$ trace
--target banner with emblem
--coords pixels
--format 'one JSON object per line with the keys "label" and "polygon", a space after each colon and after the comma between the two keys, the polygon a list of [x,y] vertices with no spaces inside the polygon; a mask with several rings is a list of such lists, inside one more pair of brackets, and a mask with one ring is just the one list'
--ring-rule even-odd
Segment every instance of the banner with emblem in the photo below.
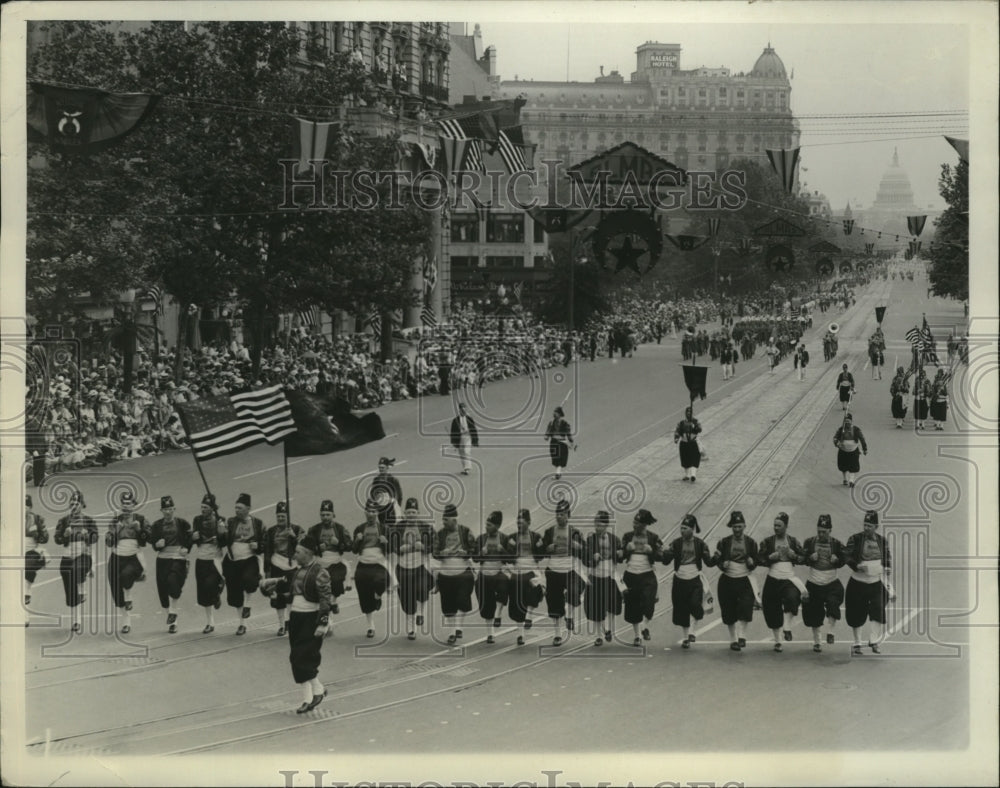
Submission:
{"label": "banner with emblem", "polygon": [[159,100],[159,96],[145,93],[113,93],[95,88],[69,88],[33,81],[28,92],[27,103],[28,139],[32,141],[46,141],[56,152],[90,154],[112,146],[134,131],[147,119]]}

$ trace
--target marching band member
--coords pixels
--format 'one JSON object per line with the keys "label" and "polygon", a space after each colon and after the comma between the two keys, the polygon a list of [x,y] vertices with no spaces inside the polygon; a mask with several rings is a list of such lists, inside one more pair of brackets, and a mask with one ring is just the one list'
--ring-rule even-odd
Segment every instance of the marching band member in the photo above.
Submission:
{"label": "marching band member", "polygon": [[860,472],[860,453],[867,455],[867,444],[861,429],[853,424],[852,414],[846,413],[842,425],[835,434],[833,441],[838,450],[837,463],[838,470],[843,473],[843,486],[855,487],[854,475]]}
{"label": "marching band member", "polygon": [[[642,640],[651,640],[649,625],[653,617],[657,595],[657,580],[654,568],[655,561],[662,560],[662,541],[658,535],[648,530],[648,526],[658,522],[647,509],[640,509],[634,517],[632,531],[622,536],[622,553],[625,564],[622,580],[627,589],[623,597],[624,619],[633,626],[634,634],[633,646],[641,646]],[[640,633],[640,622],[645,624]]]}
{"label": "marching band member", "polygon": [[807,595],[803,597],[802,610],[803,623],[812,629],[814,642],[813,651],[818,653],[822,650],[820,636],[825,614],[827,629],[826,642],[831,645],[835,642],[833,631],[835,624],[841,617],[841,608],[844,598],[844,588],[837,576],[837,571],[845,562],[844,544],[831,536],[832,520],[830,514],[820,514],[817,523],[817,535],[806,539],[803,546],[804,562],[810,569],[806,583]]}
{"label": "marching band member", "polygon": [[446,638],[449,645],[454,645],[463,635],[461,627],[465,615],[472,610],[472,593],[475,580],[470,559],[475,551],[475,540],[468,528],[458,523],[457,507],[453,504],[447,504],[442,515],[443,526],[435,535],[433,556],[439,563],[436,580],[440,598],[441,609],[446,628],[454,628],[454,632]]}
{"label": "marching band member", "polygon": [[727,526],[732,530],[732,534],[721,539],[713,556],[714,563],[721,568],[718,584],[718,595],[722,620],[729,630],[731,651],[739,651],[746,646],[745,634],[747,625],[752,619],[753,615],[755,594],[750,580],[752,572],[758,564],[758,550],[756,542],[745,534],[746,523],[741,511],[732,511]]}
{"label": "marching band member", "polygon": [[62,559],[60,565],[60,574],[63,584],[66,603],[71,610],[72,624],[72,631],[76,633],[82,632],[82,612],[79,608],[84,603],[83,584],[91,571],[93,563],[91,551],[98,538],[98,529],[94,520],[83,514],[85,503],[83,494],[77,490],[72,493],[69,500],[70,513],[59,519],[54,534],[54,543],[67,547],[67,553]]}
{"label": "marching band member", "polygon": [[896,429],[902,429],[904,420],[907,412],[907,407],[903,395],[909,393],[909,389],[908,378],[903,367],[899,366],[893,379],[890,385],[890,393],[892,397],[891,406],[891,412],[892,416],[896,421]]}
{"label": "marching band member", "polygon": [[948,399],[947,385],[949,376],[944,369],[939,368],[931,387],[929,410],[933,428],[940,431],[944,429],[944,425],[947,419]]}
{"label": "marching band member", "polygon": [[161,517],[152,524],[149,540],[156,554],[156,583],[161,607],[167,611],[168,632],[172,634],[177,632],[176,622],[178,614],[176,604],[181,595],[188,571],[188,558],[192,543],[192,525],[185,520],[175,517],[175,506],[171,495],[161,496]]}
{"label": "marching band member", "polygon": [[49,536],[42,516],[32,512],[32,498],[30,494],[25,495],[25,565],[24,588],[24,601],[25,607],[31,603],[31,590],[37,574],[46,564],[44,549],[40,546],[49,542]]}
{"label": "marching band member", "polygon": [[228,606],[240,609],[240,623],[235,634],[242,635],[246,633],[245,620],[250,618],[252,594],[258,590],[260,579],[260,564],[258,557],[264,547],[263,522],[250,514],[251,498],[248,493],[240,493],[235,504],[235,516],[227,519],[225,531],[219,536],[219,544],[225,551],[222,564],[222,570],[225,581]]}
{"label": "marching band member", "polygon": [[108,582],[116,608],[122,611],[122,634],[128,634],[131,630],[130,615],[133,605],[131,597],[131,590],[135,582],[144,576],[143,567],[138,557],[139,550],[147,544],[150,534],[150,527],[144,516],[134,511],[136,501],[133,492],[125,491],[121,497],[121,512],[112,523],[105,540],[107,545],[111,550],[107,567]]}
{"label": "marching band member", "polygon": [[[279,578],[294,570],[293,561],[298,540],[305,535],[304,529],[288,521],[288,505],[286,501],[279,501],[276,505],[276,523],[266,530],[264,540],[265,578]],[[269,605],[275,610],[279,625],[277,636],[281,637],[286,634],[286,602],[283,595],[272,595]]]}
{"label": "marching band member", "polygon": [[605,642],[611,642],[614,625],[614,618],[622,613],[622,595],[615,577],[615,567],[623,556],[621,540],[608,530],[610,519],[608,511],[601,510],[596,513],[594,520],[594,531],[586,537],[583,553],[583,560],[589,571],[588,583],[584,593],[584,608],[587,619],[600,627],[595,640],[595,646],[600,646]]}
{"label": "marching band member", "polygon": [[486,644],[495,643],[494,629],[501,626],[502,613],[509,600],[509,578],[504,572],[504,565],[512,556],[512,551],[508,543],[507,537],[499,532],[502,521],[502,513],[494,510],[487,518],[484,533],[479,536],[476,543],[475,560],[478,565],[478,570],[475,588],[480,616],[486,621],[487,627]]}
{"label": "marching band member", "polygon": [[313,710],[326,696],[325,688],[318,678],[322,647],[331,601],[330,579],[328,573],[316,559],[320,549],[314,537],[307,535],[297,541],[294,554],[295,567],[281,576],[265,579],[261,585],[263,593],[279,593],[290,608],[288,627],[290,652],[289,657],[294,682],[303,690],[302,703],[296,711],[300,714]]}
{"label": "marching band member", "polygon": [[[338,599],[347,591],[348,565],[344,555],[352,549],[353,538],[345,526],[335,520],[334,503],[329,499],[324,499],[320,506],[320,522],[312,526],[308,532],[316,540],[319,550],[317,560],[327,571],[330,577],[332,598],[331,615],[339,615],[339,606]],[[332,617],[329,623],[328,634],[332,634]]]}
{"label": "marching band member", "polygon": [[571,433],[571,428],[565,417],[564,409],[558,405],[554,410],[552,420],[547,424],[545,438],[549,443],[551,463],[556,469],[555,478],[559,480],[563,469],[567,466],[570,446],[575,449],[576,445]]}
{"label": "marching band member", "polygon": [[704,616],[704,588],[701,575],[703,565],[712,566],[715,562],[705,541],[693,535],[701,530],[695,516],[687,513],[682,520],[680,527],[680,537],[672,541],[668,549],[663,551],[663,564],[673,563],[674,571],[671,593],[673,623],[682,628],[683,634],[682,648],[687,649],[696,641],[696,636],[690,633],[691,620],[700,621]]}
{"label": "marching band member", "polygon": [[869,509],[864,516],[863,532],[852,534],[845,549],[846,561],[852,572],[845,591],[845,616],[847,624],[852,628],[854,638],[852,656],[862,655],[861,630],[867,620],[872,621],[872,636],[867,643],[873,653],[880,653],[880,645],[886,637],[886,603],[894,598],[888,580],[891,563],[890,551],[884,538],[876,532],[878,525],[878,512]]}
{"label": "marching band member", "polygon": [[541,536],[530,529],[531,519],[529,509],[520,509],[517,519],[517,531],[511,538],[511,547],[515,556],[511,569],[511,583],[508,615],[518,629],[517,645],[524,645],[523,631],[531,628],[532,622],[529,616],[541,601],[544,594],[538,563],[544,553]]}
{"label": "marching band member", "polygon": [[379,508],[378,514],[379,522],[384,526],[393,524],[396,520],[396,508],[403,503],[403,495],[400,483],[394,475],[390,474],[388,469],[395,463],[395,459],[383,456],[378,459],[378,473],[372,480],[367,498],[376,502]]}
{"label": "marching band member", "polygon": [[424,608],[433,584],[433,577],[430,571],[429,559],[433,549],[433,528],[429,521],[419,519],[419,506],[416,498],[411,497],[406,501],[403,518],[389,534],[390,551],[397,555],[395,570],[398,585],[399,605],[404,614],[408,640],[416,640],[414,614],[416,614],[416,628],[424,624]]}
{"label": "marching band member", "polygon": [[774,635],[774,651],[782,652],[781,634],[782,628],[785,641],[792,641],[791,622],[798,613],[805,587],[795,575],[793,566],[803,561],[803,549],[797,539],[787,533],[789,517],[786,512],[779,512],[773,523],[774,533],[761,541],[758,550],[758,565],[768,568],[762,594],[762,609],[766,624]]}
{"label": "marching band member", "polygon": [[848,366],[846,363],[842,365],[842,370],[837,379],[836,384],[839,394],[839,400],[842,406],[842,409],[846,411],[853,395],[855,392],[855,381],[851,372],[848,371]]}
{"label": "marching band member", "polygon": [[563,643],[560,621],[565,618],[567,633],[575,631],[575,612],[580,603],[583,588],[579,576],[574,570],[575,559],[580,558],[583,550],[583,538],[576,528],[569,526],[570,509],[569,502],[562,498],[556,506],[556,522],[542,534],[542,545],[544,553],[548,558],[545,573],[545,597],[549,618],[553,621],[554,633],[553,645],[558,646]]}
{"label": "marching band member", "polygon": [[684,480],[694,483],[697,470],[700,466],[701,454],[697,436],[702,432],[702,428],[697,419],[693,417],[693,411],[692,407],[686,407],[684,419],[678,422],[674,435],[674,443],[678,444],[680,461],[685,474]]}
{"label": "marching band member", "polygon": [[354,580],[356,585],[360,607],[366,619],[367,626],[366,637],[370,639],[375,637],[374,620],[374,612],[382,608],[382,598],[389,586],[389,577],[387,564],[388,550],[388,529],[380,520],[380,507],[378,502],[370,498],[365,505],[365,522],[355,528],[353,536],[353,552],[359,556],[355,570]]}
{"label": "marching band member", "polygon": [[202,634],[214,633],[214,611],[221,607],[221,594],[225,583],[219,568],[222,559],[221,540],[226,532],[226,524],[219,515],[215,496],[207,492],[201,502],[199,515],[194,516],[192,527],[193,554],[195,558],[195,576],[198,605],[204,608],[206,615],[206,623]]}

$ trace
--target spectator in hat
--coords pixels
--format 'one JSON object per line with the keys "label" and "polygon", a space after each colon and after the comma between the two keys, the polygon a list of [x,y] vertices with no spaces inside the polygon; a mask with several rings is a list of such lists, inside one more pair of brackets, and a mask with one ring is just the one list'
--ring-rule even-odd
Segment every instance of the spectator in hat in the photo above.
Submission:
{"label": "spectator in hat", "polygon": [[868,644],[874,654],[880,653],[880,646],[886,637],[886,609],[888,601],[895,598],[888,579],[891,567],[891,557],[887,542],[878,532],[878,511],[868,510],[864,517],[863,530],[850,536],[845,549],[846,562],[852,571],[845,592],[845,617],[848,626],[852,628],[854,638],[852,656],[862,655],[862,629],[866,621],[870,621],[872,626]]}
{"label": "spectator in hat", "polygon": [[193,545],[192,538],[192,525],[185,520],[175,517],[175,505],[171,495],[161,496],[161,518],[153,522],[149,541],[157,554],[156,565],[156,583],[161,607],[167,611],[168,632],[172,634],[177,632],[176,622],[178,615],[176,604],[181,595],[188,571],[188,556]]}
{"label": "spectator in hat", "polygon": [[458,403],[458,413],[451,422],[450,433],[451,444],[457,449],[462,465],[462,475],[468,475],[471,467],[471,449],[478,446],[479,441],[477,427],[471,417],[467,414],[465,403]]}
{"label": "spectator in hat", "polygon": [[571,428],[565,417],[564,409],[558,405],[554,410],[552,419],[548,424],[546,429],[545,438],[549,442],[550,456],[552,464],[556,469],[555,478],[559,480],[563,469],[567,466],[570,446],[575,449],[576,445],[571,433]]}
{"label": "spectator in hat", "polygon": [[380,521],[380,507],[377,501],[370,499],[365,504],[365,521],[356,527],[353,534],[353,552],[359,556],[354,578],[357,588],[360,607],[367,624],[366,638],[375,638],[374,612],[382,608],[382,597],[389,588],[388,555],[388,528]]}
{"label": "spectator in hat", "polygon": [[92,548],[98,538],[98,530],[95,521],[83,513],[85,506],[83,494],[77,490],[71,494],[69,502],[69,513],[59,519],[53,537],[56,544],[66,547],[67,551],[60,563],[60,574],[63,584],[66,603],[71,609],[72,631],[76,633],[82,632],[82,612],[80,608],[85,600],[83,585],[92,569]]}
{"label": "spectator in hat", "polygon": [[806,584],[807,595],[803,597],[802,612],[803,623],[812,629],[814,642],[813,651],[818,653],[822,651],[820,639],[824,618],[827,626],[826,643],[832,645],[835,641],[833,632],[836,622],[841,618],[841,606],[844,600],[844,588],[836,573],[845,564],[845,546],[832,535],[832,517],[828,514],[820,514],[817,523],[817,535],[806,539],[803,545],[804,563],[810,568]]}
{"label": "spectator in hat", "polygon": [[260,577],[260,564],[258,558],[264,547],[264,532],[262,520],[250,514],[251,496],[246,493],[240,493],[234,506],[235,516],[227,519],[225,532],[219,537],[219,544],[224,550],[222,568],[229,606],[240,609],[240,623],[235,634],[242,635],[246,633],[245,619],[250,619],[253,595],[259,589]]}
{"label": "spectator in hat", "polygon": [[430,557],[433,550],[434,531],[430,522],[420,518],[418,500],[412,497],[405,502],[404,516],[389,533],[389,552],[396,556],[395,573],[398,584],[399,605],[404,615],[407,639],[416,640],[416,628],[424,625],[424,609],[433,585],[433,577],[430,571]]}
{"label": "spectator in hat", "polygon": [[542,534],[542,551],[548,558],[545,574],[545,597],[549,618],[553,621],[554,633],[553,646],[559,646],[564,642],[561,633],[561,623],[564,618],[567,634],[574,631],[576,610],[580,603],[583,590],[583,581],[575,570],[577,560],[581,559],[584,549],[584,541],[578,529],[569,525],[570,503],[564,499],[557,504],[555,514],[556,522]]}
{"label": "spectator in hat", "polygon": [[493,511],[487,518],[484,532],[477,539],[474,559],[478,566],[478,570],[475,588],[480,616],[486,621],[487,631],[487,645],[495,642],[494,629],[501,627],[502,612],[509,600],[509,579],[504,570],[505,564],[514,559],[513,548],[508,542],[508,537],[500,532],[503,519],[502,511]]}
{"label": "spectator in hat", "polygon": [[[654,614],[657,597],[657,580],[654,568],[655,562],[662,560],[662,539],[647,527],[658,521],[647,509],[640,509],[633,518],[632,530],[622,537],[622,555],[625,565],[622,579],[626,589],[624,596],[624,619],[633,626],[634,634],[633,646],[640,647],[643,641],[652,639],[649,627]],[[639,626],[645,624],[641,631]]]}
{"label": "spectator in hat", "polygon": [[[275,512],[276,523],[265,530],[264,550],[265,577],[281,577],[292,571],[296,546],[299,539],[306,534],[304,529],[289,522],[287,501],[278,501]],[[284,636],[286,632],[285,622],[286,614],[285,599],[283,595],[273,595],[270,601],[271,607],[275,610],[279,625],[277,636]]]}
{"label": "spectator in hat", "polygon": [[107,576],[115,606],[122,621],[121,634],[128,634],[131,630],[130,614],[133,606],[132,589],[135,582],[145,578],[144,567],[140,560],[140,551],[148,543],[151,532],[150,525],[144,516],[135,512],[136,500],[133,492],[126,490],[121,497],[121,510],[112,523],[106,536],[106,544],[111,550],[107,566]]}
{"label": "spectator in hat", "polygon": [[[331,613],[335,615],[340,613],[338,600],[349,588],[346,584],[349,568],[344,555],[352,549],[353,537],[344,526],[335,520],[335,513],[333,501],[325,498],[320,504],[320,522],[312,526],[308,532],[316,540],[319,550],[317,560],[327,571],[331,580],[331,592],[332,598]],[[329,624],[328,634],[332,634],[332,618]]]}
{"label": "spectator in hat", "polygon": [[731,650],[738,652],[746,646],[746,628],[753,616],[755,594],[751,582],[751,574],[758,564],[758,548],[756,542],[745,534],[746,523],[741,511],[732,511],[727,525],[733,532],[719,541],[712,560],[721,570],[717,589],[722,621],[729,630]]}
{"label": "spectator in hat", "polygon": [[214,495],[207,493],[203,496],[200,506],[200,513],[194,517],[192,525],[192,553],[195,559],[195,572],[197,603],[204,609],[206,616],[206,623],[202,634],[214,633],[214,611],[221,607],[221,593],[224,586],[224,581],[220,568],[222,560],[222,546],[226,533],[226,522],[218,515],[218,507]]}
{"label": "spectator in hat", "polygon": [[470,558],[476,553],[475,540],[470,531],[465,525],[459,524],[457,508],[454,504],[447,504],[442,512],[442,527],[435,535],[433,556],[438,562],[436,580],[445,627],[454,631],[447,639],[448,645],[454,645],[463,636],[462,625],[465,615],[472,611],[472,593],[475,581]]}
{"label": "spectator in hat", "polygon": [[33,502],[30,494],[25,496],[25,564],[24,587],[24,603],[27,607],[31,602],[31,590],[37,574],[47,563],[43,545],[49,542],[49,536],[42,516],[33,512]]}
{"label": "spectator in hat", "polygon": [[508,615],[517,627],[517,645],[524,645],[524,631],[531,628],[532,624],[531,616],[543,597],[544,591],[541,574],[539,570],[539,561],[545,555],[541,536],[530,529],[531,519],[529,510],[522,509],[518,513],[516,531],[510,538],[510,545],[514,558],[510,568],[511,576]]}
{"label": "spectator in hat", "polygon": [[403,495],[400,483],[396,477],[389,472],[389,468],[394,465],[396,459],[383,456],[378,459],[378,471],[371,483],[368,495],[369,500],[375,501],[379,508],[378,514],[379,522],[384,526],[390,526],[396,522],[396,509],[403,503]]}
{"label": "spectator in hat", "polygon": [[794,572],[794,565],[804,563],[805,554],[801,543],[787,532],[789,520],[787,513],[779,512],[775,517],[773,525],[774,533],[761,541],[758,553],[758,564],[768,569],[762,593],[762,609],[766,624],[774,635],[774,651],[782,652],[782,634],[785,641],[792,641],[791,623],[798,613],[805,587]]}
{"label": "spectator in hat", "polygon": [[612,639],[615,617],[622,613],[622,596],[615,577],[615,567],[623,556],[621,540],[609,530],[610,516],[606,510],[599,510],[594,517],[594,530],[586,536],[582,558],[588,569],[588,582],[584,594],[584,609],[587,620],[597,627],[594,644],[598,647]]}
{"label": "spectator in hat", "polygon": [[694,534],[701,532],[695,515],[686,514],[680,525],[680,537],[672,541],[668,549],[662,552],[664,564],[673,563],[674,573],[671,590],[673,624],[682,628],[683,634],[682,648],[687,649],[696,641],[696,636],[690,632],[691,620],[700,621],[704,616],[705,585],[702,573],[703,566],[713,566],[715,562],[712,554],[705,542]]}
{"label": "spectator in hat", "polygon": [[316,708],[326,695],[326,690],[317,675],[322,660],[321,649],[327,628],[331,597],[329,574],[315,558],[321,549],[313,536],[306,535],[297,541],[294,553],[295,567],[281,576],[268,578],[262,582],[262,591],[267,594],[275,593],[284,597],[284,605],[292,607],[288,619],[289,659],[294,680],[302,691],[302,702],[296,713],[306,713]]}

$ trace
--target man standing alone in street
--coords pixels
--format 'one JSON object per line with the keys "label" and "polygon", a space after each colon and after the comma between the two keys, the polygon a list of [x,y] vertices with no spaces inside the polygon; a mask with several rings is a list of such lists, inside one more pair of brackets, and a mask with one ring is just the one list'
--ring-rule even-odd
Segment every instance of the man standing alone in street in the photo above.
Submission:
{"label": "man standing alone in street", "polygon": [[458,403],[458,415],[452,420],[450,432],[451,443],[457,449],[462,465],[462,475],[468,475],[471,467],[471,448],[479,445],[478,432],[473,419],[468,416],[464,403]]}

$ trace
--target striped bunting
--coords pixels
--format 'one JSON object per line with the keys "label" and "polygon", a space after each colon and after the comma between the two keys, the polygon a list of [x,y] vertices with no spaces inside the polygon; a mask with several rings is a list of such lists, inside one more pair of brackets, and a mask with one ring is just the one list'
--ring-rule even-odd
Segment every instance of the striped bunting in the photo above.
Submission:
{"label": "striped bunting", "polygon": [[781,181],[784,188],[788,193],[794,193],[795,169],[799,159],[800,148],[791,149],[766,149],[767,156],[775,172]]}
{"label": "striped bunting", "polygon": [[421,323],[425,326],[431,328],[435,327],[437,324],[437,320],[433,308],[426,304],[421,311]]}
{"label": "striped bunting", "polygon": [[259,390],[227,396],[217,396],[175,405],[195,456],[198,462],[238,452],[258,443],[265,442],[273,445],[296,431],[290,404],[279,386],[273,386]]}
{"label": "striped bunting", "polygon": [[528,170],[527,164],[522,147],[514,143],[502,129],[499,133],[499,151],[501,156],[510,175]]}

